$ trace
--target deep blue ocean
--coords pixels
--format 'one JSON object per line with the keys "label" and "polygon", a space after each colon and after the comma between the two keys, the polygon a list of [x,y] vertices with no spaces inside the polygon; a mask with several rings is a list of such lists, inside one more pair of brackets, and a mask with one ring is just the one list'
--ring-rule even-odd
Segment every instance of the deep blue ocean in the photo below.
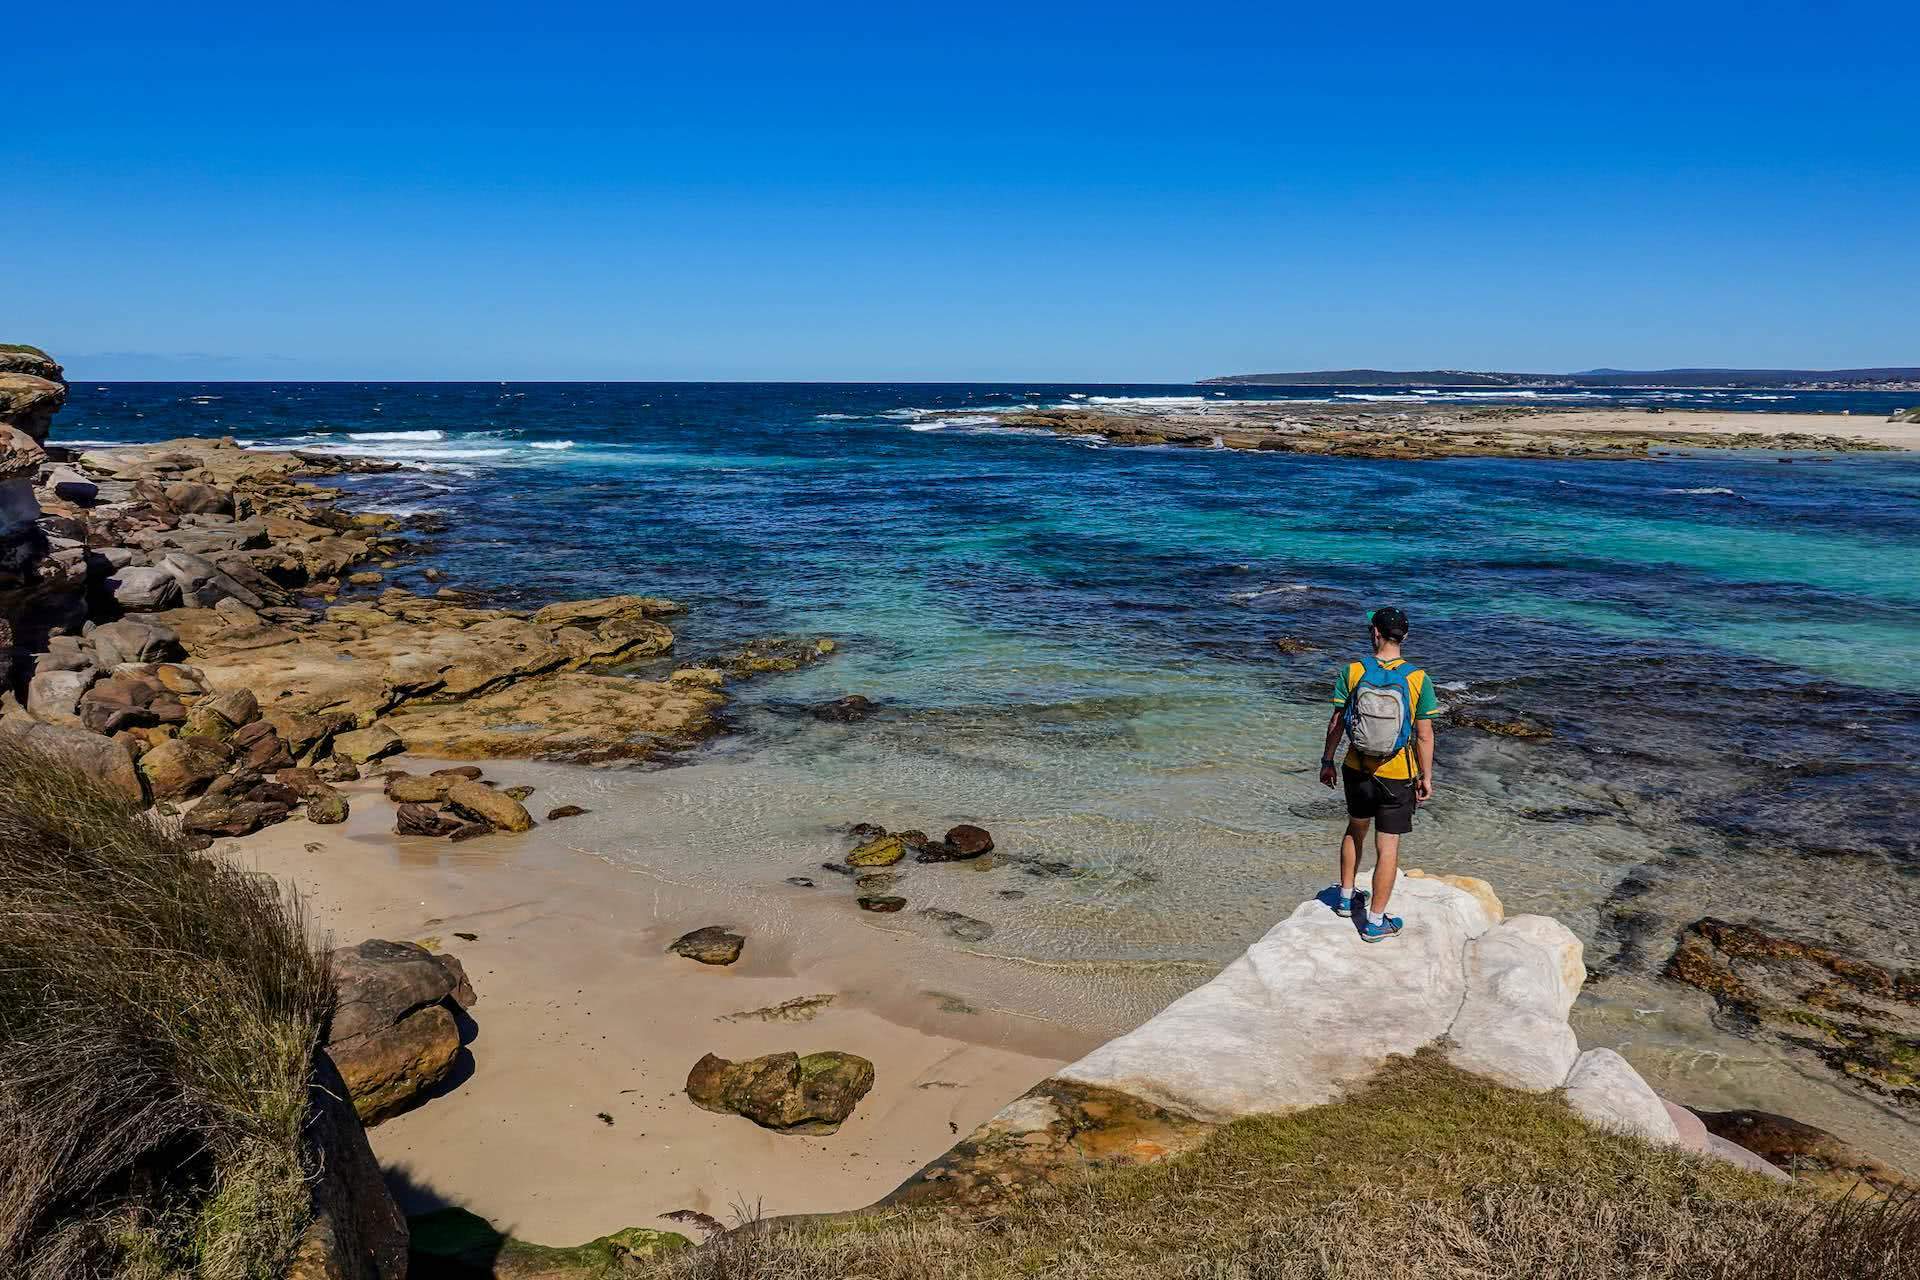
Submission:
{"label": "deep blue ocean", "polygon": [[[52,443],[213,435],[403,461],[407,471],[341,480],[364,506],[445,519],[392,581],[421,590],[427,565],[507,603],[635,591],[681,599],[679,662],[770,632],[834,636],[840,653],[820,667],[743,687],[732,734],[673,770],[607,779],[585,831],[608,858],[781,891],[786,877],[817,864],[832,825],[862,818],[931,829],[947,818],[987,821],[1009,854],[991,873],[950,875],[909,892],[993,922],[998,952],[1054,965],[1136,966],[1127,981],[1073,988],[1069,1000],[1146,1011],[1210,971],[1329,878],[1340,804],[1313,779],[1335,664],[1361,651],[1366,608],[1394,602],[1413,619],[1409,652],[1432,671],[1444,704],[1472,716],[1532,721],[1553,736],[1526,742],[1443,724],[1436,796],[1414,837],[1408,863],[1486,876],[1514,909],[1555,913],[1585,938],[1596,979],[1582,1003],[1582,1037],[1629,1047],[1644,1072],[1679,1071],[1719,1034],[1654,978],[1680,924],[1706,913],[1753,918],[1805,935],[1855,938],[1884,961],[1909,954],[1920,803],[1920,454],[1717,452],[1625,462],[1471,459],[1407,462],[1150,448],[981,429],[982,408],[1140,398],[1437,398],[1408,390],[953,385],[559,384],[77,384]],[[1571,402],[1884,415],[1920,394],[1586,393]],[[822,725],[807,706],[853,692],[883,706],[866,725]]]}

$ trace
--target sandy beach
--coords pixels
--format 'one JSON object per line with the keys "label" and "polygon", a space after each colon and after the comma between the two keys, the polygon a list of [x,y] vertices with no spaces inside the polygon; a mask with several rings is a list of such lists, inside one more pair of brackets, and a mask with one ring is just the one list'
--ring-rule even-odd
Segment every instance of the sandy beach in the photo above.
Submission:
{"label": "sandy beach", "polygon": [[[851,1209],[873,1202],[1027,1088],[1101,1038],[993,1007],[993,992],[1006,984],[1005,962],[944,949],[857,910],[849,896],[799,888],[785,894],[721,895],[617,868],[567,844],[565,822],[455,844],[393,834],[393,807],[370,780],[347,787],[353,814],[342,827],[290,822],[220,849],[299,888],[316,925],[344,945],[370,937],[416,941],[461,957],[481,998],[473,1009],[472,1063],[441,1096],[370,1131],[375,1151],[411,1213],[454,1202],[527,1239],[571,1244],[635,1224],[689,1230],[661,1215],[688,1208],[731,1223],[740,1211],[774,1214]],[[787,1136],[693,1106],[682,1093],[689,1067],[707,1051],[737,1059],[790,1049],[804,1053],[828,1048],[857,1053],[876,1064],[877,1085],[835,1135]],[[665,951],[682,932],[724,923],[749,937],[742,959],[728,968],[705,966]],[[822,993],[835,998],[814,1020],[794,1024],[728,1016]],[[511,762],[489,770],[505,786],[522,780]]]}
{"label": "sandy beach", "polygon": [[1751,412],[1704,410],[1675,410],[1656,415],[1633,409],[1576,409],[1527,415],[1516,420],[1517,425],[1534,425],[1554,430],[1605,433],[1649,433],[1733,437],[1753,434],[1782,435],[1795,433],[1832,437],[1899,450],[1920,450],[1920,422],[1897,422],[1869,415],[1799,413],[1759,414]]}

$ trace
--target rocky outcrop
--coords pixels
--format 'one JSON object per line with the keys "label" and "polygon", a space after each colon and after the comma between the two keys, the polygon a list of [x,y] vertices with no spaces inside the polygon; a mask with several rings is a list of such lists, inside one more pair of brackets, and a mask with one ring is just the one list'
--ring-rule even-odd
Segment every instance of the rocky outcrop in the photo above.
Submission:
{"label": "rocky outcrop", "polygon": [[1513,1087],[1540,1092],[1563,1090],[1568,1103],[1594,1124],[1705,1154],[1717,1154],[1705,1130],[1683,1135],[1662,1101],[1621,1056],[1603,1048],[1581,1053],[1566,1017],[1584,979],[1580,942],[1556,921],[1535,915],[1506,918],[1495,893],[1481,881],[1409,872],[1394,889],[1393,908],[1407,924],[1392,941],[1372,946],[1320,899],[1304,903],[1219,974],[1142,1025],[1061,1070],[1006,1108],[896,1191],[887,1202],[985,1205],[1019,1187],[1069,1184],[1092,1166],[1148,1163],[1193,1147],[1217,1127],[1242,1116],[1293,1111],[1339,1100],[1369,1081],[1387,1060],[1438,1043],[1454,1065]]}
{"label": "rocky outcrop", "polygon": [[52,419],[66,401],[67,389],[63,382],[33,374],[0,370],[0,424],[17,429],[37,442],[44,442],[49,432]]}
{"label": "rocky outcrop", "polygon": [[692,1068],[686,1086],[687,1097],[703,1109],[742,1115],[765,1127],[788,1133],[825,1134],[835,1132],[874,1084],[873,1063],[855,1055],[836,1052],[820,1052],[803,1056],[788,1051],[738,1063],[708,1053]]}
{"label": "rocky outcrop", "polygon": [[478,999],[457,959],[411,943],[371,939],[334,953],[337,1001],[326,1046],[347,1085],[355,1111],[369,1127],[411,1107],[451,1076],[462,1048],[460,1014]]}
{"label": "rocky outcrop", "polygon": [[[634,594],[556,603],[530,612],[477,608],[459,591],[421,597],[397,588],[342,604],[354,566],[407,554],[395,517],[342,510],[340,493],[303,482],[309,476],[395,468],[395,464],[242,448],[231,440],[177,440],[154,446],[49,455],[28,433],[0,429],[0,722],[93,732],[135,763],[130,785],[164,804],[199,799],[184,821],[202,839],[246,833],[306,806],[309,818],[326,824],[345,817],[345,799],[323,784],[355,778],[362,767],[404,749],[457,757],[535,757],[590,761],[647,759],[691,746],[715,731],[727,676],[717,668],[683,669],[660,681],[599,674],[599,669],[666,655],[675,638],[660,620],[682,611],[674,602]],[[531,826],[519,796],[490,790],[432,797],[459,821],[423,824],[459,836]],[[774,640],[732,654],[739,673],[789,669],[830,653],[832,642]],[[21,378],[44,357],[0,349]],[[294,766],[312,771],[290,788],[277,774]],[[208,695],[245,701],[225,710],[206,703]],[[191,673],[181,689],[165,683],[167,671]]]}

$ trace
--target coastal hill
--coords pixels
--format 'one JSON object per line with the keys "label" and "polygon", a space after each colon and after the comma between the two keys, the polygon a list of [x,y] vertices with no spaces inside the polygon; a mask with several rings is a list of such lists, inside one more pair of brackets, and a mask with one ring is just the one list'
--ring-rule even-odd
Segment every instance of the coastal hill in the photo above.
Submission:
{"label": "coastal hill", "polygon": [[1903,390],[1920,388],[1920,366],[1829,370],[1684,368],[1640,371],[1602,368],[1570,373],[1523,373],[1490,371],[1350,369],[1243,374],[1201,379],[1197,385],[1376,386],[1411,386],[1501,388],[1690,388],[1857,389]]}

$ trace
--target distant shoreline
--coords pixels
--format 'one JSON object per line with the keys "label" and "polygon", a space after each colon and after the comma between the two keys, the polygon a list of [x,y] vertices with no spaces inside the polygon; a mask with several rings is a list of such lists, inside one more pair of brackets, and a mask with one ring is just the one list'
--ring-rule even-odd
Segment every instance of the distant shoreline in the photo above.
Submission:
{"label": "distant shoreline", "polygon": [[1542,390],[1739,391],[1920,391],[1920,367],[1886,367],[1836,370],[1742,369],[1595,370],[1569,374],[1447,370],[1392,371],[1372,369],[1325,370],[1229,375],[1198,380],[1195,385],[1218,386],[1505,388]]}

